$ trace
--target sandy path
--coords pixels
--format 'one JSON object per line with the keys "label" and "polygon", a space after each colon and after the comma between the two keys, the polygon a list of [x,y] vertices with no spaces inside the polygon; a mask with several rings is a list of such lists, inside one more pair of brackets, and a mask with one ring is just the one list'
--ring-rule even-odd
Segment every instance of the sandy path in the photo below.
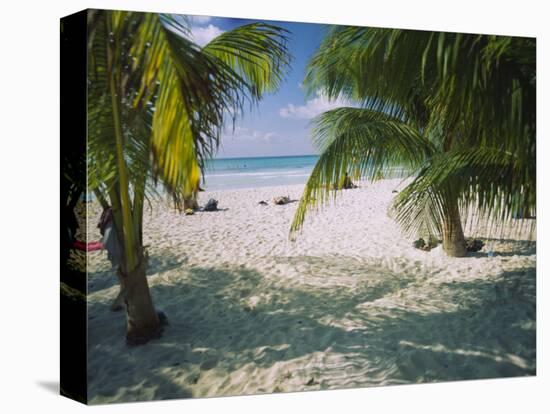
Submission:
{"label": "sandy path", "polygon": [[[359,189],[345,191],[334,206],[309,219],[304,231],[295,242],[288,241],[288,229],[297,204],[260,206],[256,203],[282,194],[298,200],[303,186],[273,187],[200,194],[201,205],[211,196],[219,200],[222,211],[183,216],[159,204],[145,219],[145,243],[150,245],[149,283],[156,305],[167,313],[170,323],[161,339],[141,347],[129,348],[124,344],[125,314],[109,312],[108,306],[117,294],[115,281],[104,252],[90,253],[89,296],[89,390],[92,403],[310,390],[535,374],[535,243],[523,240],[494,241],[495,257],[488,257],[484,251],[467,258],[448,258],[438,250],[427,253],[415,250],[386,213],[398,180],[385,180]],[[92,225],[93,239],[98,237]]]}

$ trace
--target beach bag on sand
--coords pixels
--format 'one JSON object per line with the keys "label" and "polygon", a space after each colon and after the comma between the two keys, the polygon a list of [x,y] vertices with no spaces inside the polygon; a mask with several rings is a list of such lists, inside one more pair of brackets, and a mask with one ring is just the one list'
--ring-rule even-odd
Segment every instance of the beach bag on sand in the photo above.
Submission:
{"label": "beach bag on sand", "polygon": [[214,199],[209,199],[203,210],[206,211],[216,211],[218,210],[217,205],[218,205],[218,201]]}
{"label": "beach bag on sand", "polygon": [[275,197],[273,200],[274,204],[279,205],[284,205],[290,203],[290,197],[286,196],[278,196],[280,197]]}

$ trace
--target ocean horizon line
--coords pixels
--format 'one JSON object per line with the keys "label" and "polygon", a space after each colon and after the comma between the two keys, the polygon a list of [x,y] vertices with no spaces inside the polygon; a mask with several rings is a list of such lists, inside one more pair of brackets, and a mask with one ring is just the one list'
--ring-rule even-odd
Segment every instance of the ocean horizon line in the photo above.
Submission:
{"label": "ocean horizon line", "polygon": [[246,156],[232,157],[212,158],[207,161],[224,160],[233,160],[259,158],[259,159],[276,158],[290,158],[311,157],[317,157],[320,155],[318,154],[304,154],[300,155],[284,155],[262,156]]}

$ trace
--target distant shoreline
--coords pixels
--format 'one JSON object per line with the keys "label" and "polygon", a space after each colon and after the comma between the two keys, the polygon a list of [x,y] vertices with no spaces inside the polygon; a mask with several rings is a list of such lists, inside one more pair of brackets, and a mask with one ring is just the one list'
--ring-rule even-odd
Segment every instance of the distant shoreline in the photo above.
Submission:
{"label": "distant shoreline", "polygon": [[[249,157],[217,159],[211,160],[205,165],[203,188],[213,191],[279,186],[305,184],[309,178],[319,158],[318,155]],[[400,166],[389,169],[384,175],[385,178],[402,178],[404,170]]]}
{"label": "distant shoreline", "polygon": [[217,159],[211,160],[206,163],[204,174],[204,187],[208,190],[226,190],[244,188],[267,187],[276,185],[305,184],[318,159],[317,155],[304,155],[302,156],[281,156],[259,157],[248,157]]}
{"label": "distant shoreline", "polygon": [[251,159],[258,158],[256,159],[275,158],[289,158],[310,157],[319,157],[319,154],[304,154],[300,155],[284,155],[262,156],[248,156],[230,157],[226,157],[214,158],[208,161],[213,161],[220,160],[218,161],[232,160]]}

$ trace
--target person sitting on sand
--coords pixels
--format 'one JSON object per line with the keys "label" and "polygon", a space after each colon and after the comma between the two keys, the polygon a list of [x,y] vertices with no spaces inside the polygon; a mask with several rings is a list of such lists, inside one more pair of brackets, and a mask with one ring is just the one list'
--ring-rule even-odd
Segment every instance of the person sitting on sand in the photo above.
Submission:
{"label": "person sitting on sand", "polygon": [[338,184],[334,184],[334,188],[335,190],[348,189],[354,189],[358,186],[354,184],[349,176],[347,172],[346,172],[344,177],[340,183]]}

